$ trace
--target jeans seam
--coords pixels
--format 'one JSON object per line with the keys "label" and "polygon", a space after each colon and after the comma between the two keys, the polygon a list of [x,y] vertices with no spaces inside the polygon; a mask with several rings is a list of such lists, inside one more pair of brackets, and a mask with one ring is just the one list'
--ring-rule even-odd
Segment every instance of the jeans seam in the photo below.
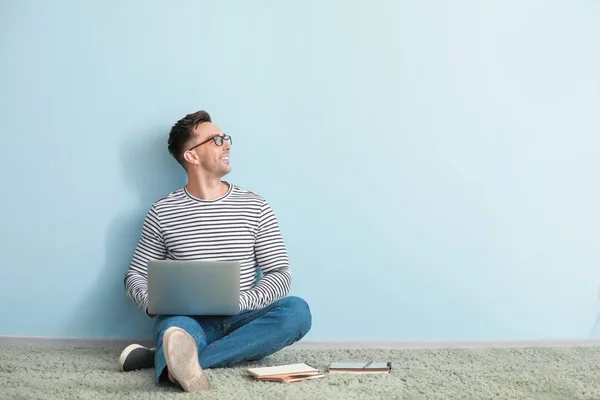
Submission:
{"label": "jeans seam", "polygon": [[[264,308],[267,308],[267,310],[264,314],[257,318],[261,318],[262,317],[271,311],[280,307],[280,301],[277,301]],[[249,310],[251,311],[245,313],[240,321],[240,327],[245,325],[247,324],[250,317],[250,314],[252,314],[252,311],[259,311],[257,310]],[[232,327],[237,324],[230,324],[222,323],[223,329],[224,332],[231,328]],[[254,318],[253,320],[258,319]]]}
{"label": "jeans seam", "polygon": [[217,327],[209,331],[204,331],[204,330],[194,339],[197,341],[199,341],[202,337],[219,330],[220,328]]}

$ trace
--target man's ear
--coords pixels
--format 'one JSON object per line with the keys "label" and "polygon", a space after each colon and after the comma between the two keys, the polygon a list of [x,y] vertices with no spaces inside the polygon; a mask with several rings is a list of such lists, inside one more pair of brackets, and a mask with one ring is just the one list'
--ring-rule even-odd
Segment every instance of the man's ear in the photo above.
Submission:
{"label": "man's ear", "polygon": [[183,155],[185,160],[189,163],[194,164],[198,164],[199,162],[199,160],[195,152],[190,151],[186,151]]}

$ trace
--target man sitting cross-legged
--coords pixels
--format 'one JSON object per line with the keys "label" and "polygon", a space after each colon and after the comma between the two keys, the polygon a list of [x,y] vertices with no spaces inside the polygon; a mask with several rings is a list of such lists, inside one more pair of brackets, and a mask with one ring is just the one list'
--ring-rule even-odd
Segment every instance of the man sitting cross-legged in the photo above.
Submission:
{"label": "man sitting cross-legged", "polygon": [[[221,179],[231,170],[229,158],[232,141],[229,135],[224,134],[205,111],[198,111],[179,120],[171,130],[168,141],[168,150],[187,172],[187,185],[154,203],[146,215],[140,239],[124,281],[127,295],[149,317],[155,318],[154,339],[155,348],[150,349],[137,345],[128,346],[120,356],[119,367],[124,371],[155,366],[154,382],[170,381],[186,391],[207,390],[211,385],[202,369],[232,366],[241,362],[259,360],[301,339],[311,328],[311,315],[309,307],[301,298],[289,296],[291,276],[287,253],[274,212],[263,197]],[[147,263],[151,259],[237,261],[241,263],[239,314],[231,316],[157,316],[148,314]],[[257,266],[261,269],[263,276],[257,280]]]}

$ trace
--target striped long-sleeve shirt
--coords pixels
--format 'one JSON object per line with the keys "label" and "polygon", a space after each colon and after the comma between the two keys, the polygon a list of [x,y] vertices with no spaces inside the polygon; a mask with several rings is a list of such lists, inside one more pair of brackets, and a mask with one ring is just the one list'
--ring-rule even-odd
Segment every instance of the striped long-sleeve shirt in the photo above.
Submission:
{"label": "striped long-sleeve shirt", "polygon": [[[147,264],[150,259],[239,261],[241,265],[240,280],[240,311],[262,308],[287,295],[291,285],[291,275],[287,251],[281,235],[277,220],[267,201],[259,195],[230,184],[228,192],[220,198],[212,201],[200,200],[190,195],[184,187],[155,202],[148,211],[144,221],[142,232],[124,281],[127,296],[142,310],[147,313],[148,298],[147,291]],[[261,269],[263,276],[257,280],[257,266]]]}

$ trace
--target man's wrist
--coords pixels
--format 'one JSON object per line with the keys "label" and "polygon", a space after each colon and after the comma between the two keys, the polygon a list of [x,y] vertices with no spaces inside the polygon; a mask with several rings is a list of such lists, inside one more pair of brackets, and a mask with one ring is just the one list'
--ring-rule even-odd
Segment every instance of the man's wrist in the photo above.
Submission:
{"label": "man's wrist", "polygon": [[247,306],[247,294],[243,292],[240,295],[239,310],[241,311],[239,312],[244,311]]}

